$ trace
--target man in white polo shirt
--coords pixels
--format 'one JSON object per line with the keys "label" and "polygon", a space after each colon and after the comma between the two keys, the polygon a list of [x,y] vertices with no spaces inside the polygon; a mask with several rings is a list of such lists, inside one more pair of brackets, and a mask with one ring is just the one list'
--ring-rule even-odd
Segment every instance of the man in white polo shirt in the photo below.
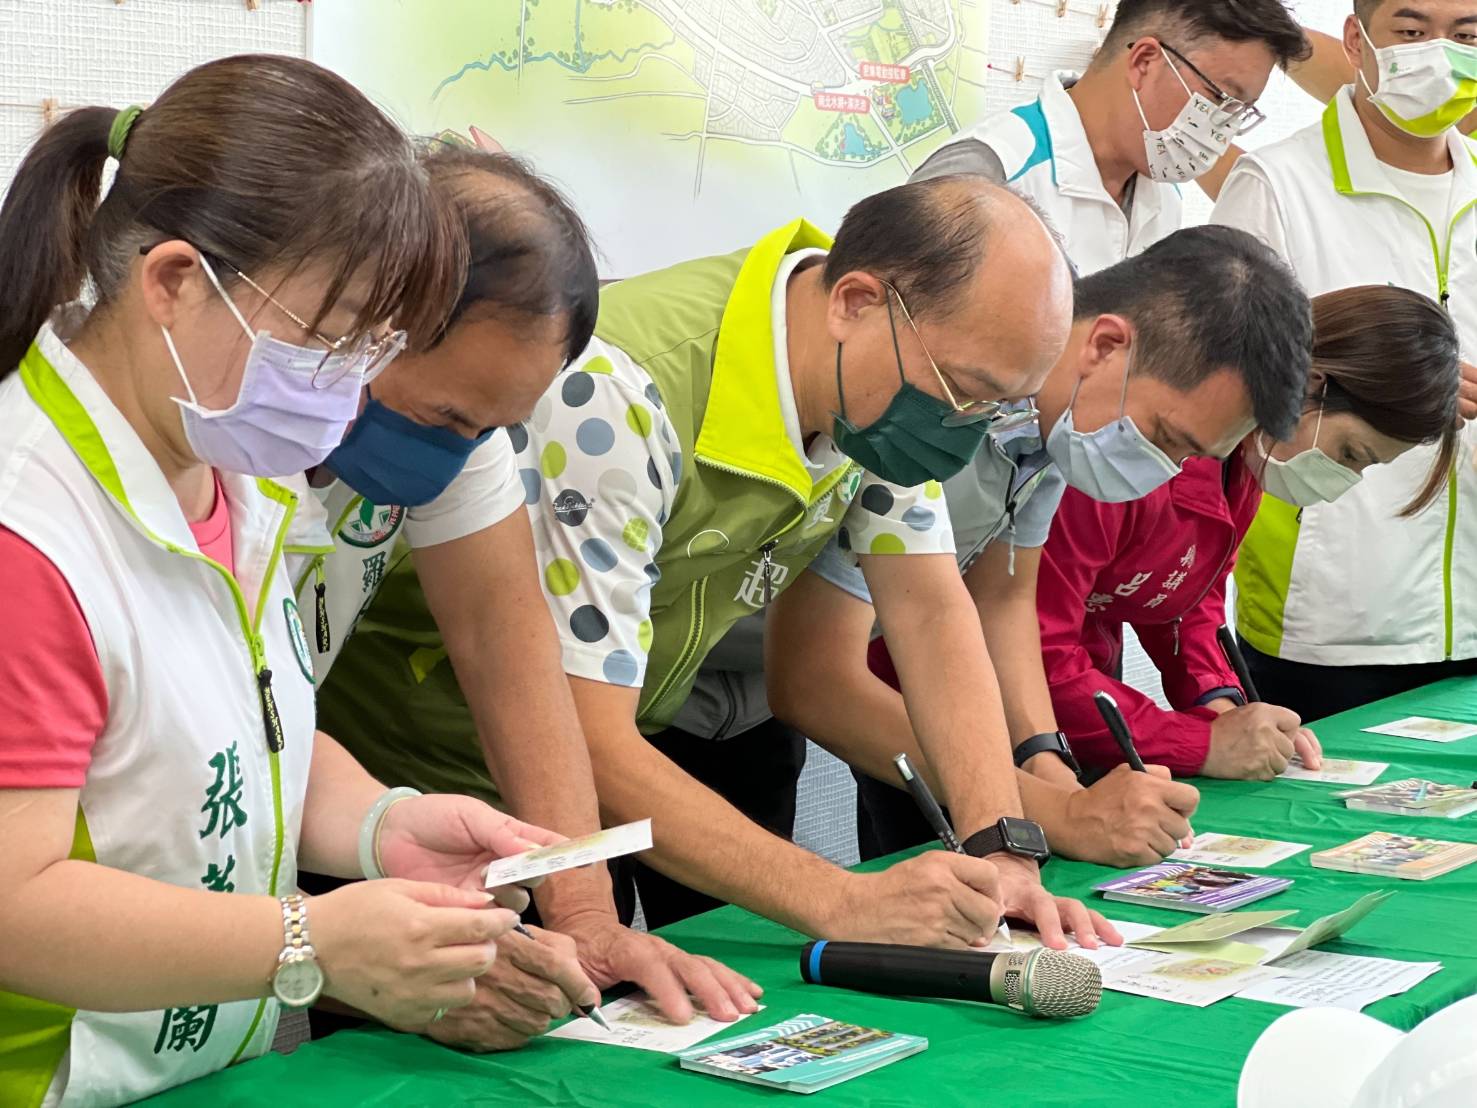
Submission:
{"label": "man in white polo shirt", "polygon": [[1046,78],[1039,99],[987,119],[941,148],[915,173],[915,179],[969,171],[990,176],[1034,200],[1065,239],[1069,255],[1082,274],[1091,274],[1142,250],[1180,227],[1179,186],[1209,172],[1234,139],[1262,121],[1256,106],[1274,66],[1300,61],[1309,51],[1302,30],[1281,0],[1245,0],[1232,4],[1187,0],[1120,0],[1112,29],[1085,74],[1056,73]]}
{"label": "man in white polo shirt", "polygon": [[[1240,160],[1227,181],[1213,219],[1254,233],[1286,257],[1311,295],[1359,284],[1395,284],[1436,298],[1452,313],[1469,362],[1477,351],[1477,150],[1456,128],[1477,104],[1477,0],[1356,0],[1341,40],[1356,80],[1336,95],[1319,123]],[[1443,677],[1477,672],[1477,474],[1468,458],[1473,432],[1470,427],[1446,497],[1412,519],[1399,515],[1432,464],[1431,447],[1411,450],[1392,465],[1373,468],[1359,485],[1336,502],[1298,509],[1268,496],[1244,542],[1236,573],[1238,627],[1261,695],[1312,720]]]}

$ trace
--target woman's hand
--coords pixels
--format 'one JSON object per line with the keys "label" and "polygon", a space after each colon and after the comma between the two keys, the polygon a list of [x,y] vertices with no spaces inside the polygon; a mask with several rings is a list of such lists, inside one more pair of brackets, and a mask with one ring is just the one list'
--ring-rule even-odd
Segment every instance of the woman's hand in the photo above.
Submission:
{"label": "woman's hand", "polygon": [[488,908],[489,896],[438,884],[388,879],[354,882],[308,902],[309,936],[325,976],[325,993],[394,1027],[420,1029],[444,1011],[472,1002],[476,979],[487,973],[497,957],[496,940],[518,921],[511,911]]}
{"label": "woman's hand", "polygon": [[384,815],[379,834],[378,856],[386,876],[438,883],[481,892],[485,868],[495,859],[564,841],[565,836],[515,819],[474,798],[448,793],[405,798],[391,805]]}

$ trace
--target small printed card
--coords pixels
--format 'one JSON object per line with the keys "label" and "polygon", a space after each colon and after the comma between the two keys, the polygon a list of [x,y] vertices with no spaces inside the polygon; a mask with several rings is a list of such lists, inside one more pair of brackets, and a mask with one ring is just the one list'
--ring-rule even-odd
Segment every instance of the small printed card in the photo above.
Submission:
{"label": "small printed card", "polygon": [[813,1014],[801,1014],[786,1022],[685,1050],[678,1055],[683,1069],[794,1092],[811,1093],[862,1075],[927,1049],[928,1039],[848,1023]]}
{"label": "small printed card", "polygon": [[549,1038],[567,1039],[667,1053],[674,1053],[689,1048],[722,1031],[733,1031],[735,1024],[721,1022],[710,1017],[699,1008],[687,1025],[677,1025],[666,1020],[644,991],[637,991],[601,1005],[601,1011],[610,1025],[609,1033],[589,1019],[575,1018],[546,1033]]}
{"label": "small printed card", "polygon": [[1409,738],[1442,743],[1457,741],[1477,736],[1477,724],[1443,720],[1416,716],[1362,729],[1368,733]]}
{"label": "small printed card", "polygon": [[1215,833],[1196,834],[1191,847],[1181,849],[1171,854],[1169,860],[1198,863],[1203,865],[1254,868],[1262,868],[1276,864],[1309,849],[1311,845]]}
{"label": "small printed card", "polygon": [[526,882],[558,872],[648,849],[652,846],[651,821],[647,819],[607,829],[583,837],[562,842],[493,861],[488,867],[484,881],[486,887],[493,888]]}
{"label": "small printed card", "polygon": [[1212,913],[1232,910],[1283,891],[1294,883],[1291,879],[1220,869],[1188,863],[1165,862],[1095,886],[1105,899],[1199,913]]}
{"label": "small printed card", "polygon": [[1298,757],[1294,756],[1288,767],[1280,776],[1284,779],[1350,785],[1367,785],[1373,783],[1388,767],[1388,763],[1368,762],[1324,757],[1319,771],[1308,770]]}

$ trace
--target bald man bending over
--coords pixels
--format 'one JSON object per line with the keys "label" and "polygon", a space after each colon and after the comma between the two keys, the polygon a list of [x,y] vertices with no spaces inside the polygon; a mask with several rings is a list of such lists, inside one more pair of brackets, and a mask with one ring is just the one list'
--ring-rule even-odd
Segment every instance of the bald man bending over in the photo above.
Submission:
{"label": "bald man bending over", "polygon": [[[799,219],[733,255],[684,263],[604,289],[596,338],[517,433],[547,600],[554,612],[607,823],[652,817],[655,846],[642,861],[674,881],[818,937],[962,947],[988,940],[1005,914],[1034,921],[1049,944],[1062,947],[1064,926],[1088,946],[1120,938],[1100,917],[1040,886],[1040,831],[1024,821],[999,696],[976,612],[955,563],[952,531],[940,485],[975,456],[1002,401],[1034,395],[1064,350],[1072,324],[1071,272],[1049,232],[1027,204],[980,177],[954,176],[907,184],[862,201],[849,212],[834,241]],[[724,798],[724,776],[693,770],[700,738],[672,741],[670,727],[708,653],[734,623],[780,596],[832,537],[841,534],[864,574],[894,653],[912,725],[963,836],[975,836],[980,858],[935,851],[874,874],[849,874],[757,824]],[[389,579],[355,639],[395,638],[406,655],[423,650],[433,624],[412,619],[403,583]],[[365,693],[387,702],[400,694],[381,683]],[[467,758],[480,761],[469,716]],[[825,651],[827,627],[804,630]]]}

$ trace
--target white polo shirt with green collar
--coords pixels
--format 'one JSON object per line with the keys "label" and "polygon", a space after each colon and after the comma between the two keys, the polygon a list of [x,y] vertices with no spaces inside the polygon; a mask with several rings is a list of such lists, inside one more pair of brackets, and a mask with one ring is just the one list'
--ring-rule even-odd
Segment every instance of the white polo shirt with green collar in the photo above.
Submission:
{"label": "white polo shirt with green collar", "polygon": [[[1259,651],[1288,660],[1325,665],[1380,665],[1426,663],[1477,657],[1477,472],[1471,460],[1477,433],[1469,422],[1445,497],[1412,519],[1397,514],[1423,484],[1435,457],[1435,446],[1410,449],[1392,464],[1371,467],[1358,485],[1335,502],[1300,509],[1266,496],[1241,549],[1236,570],[1238,631]],[[1320,122],[1238,161],[1223,189],[1212,219],[1254,233],[1287,258],[1310,295],[1364,284],[1390,284],[1419,292],[1447,305],[1458,331],[1466,360],[1477,360],[1477,147],[1453,129],[1447,138],[1454,167],[1446,216],[1434,224],[1424,211],[1432,202],[1409,197],[1375,155],[1347,87],[1333,99]]]}

